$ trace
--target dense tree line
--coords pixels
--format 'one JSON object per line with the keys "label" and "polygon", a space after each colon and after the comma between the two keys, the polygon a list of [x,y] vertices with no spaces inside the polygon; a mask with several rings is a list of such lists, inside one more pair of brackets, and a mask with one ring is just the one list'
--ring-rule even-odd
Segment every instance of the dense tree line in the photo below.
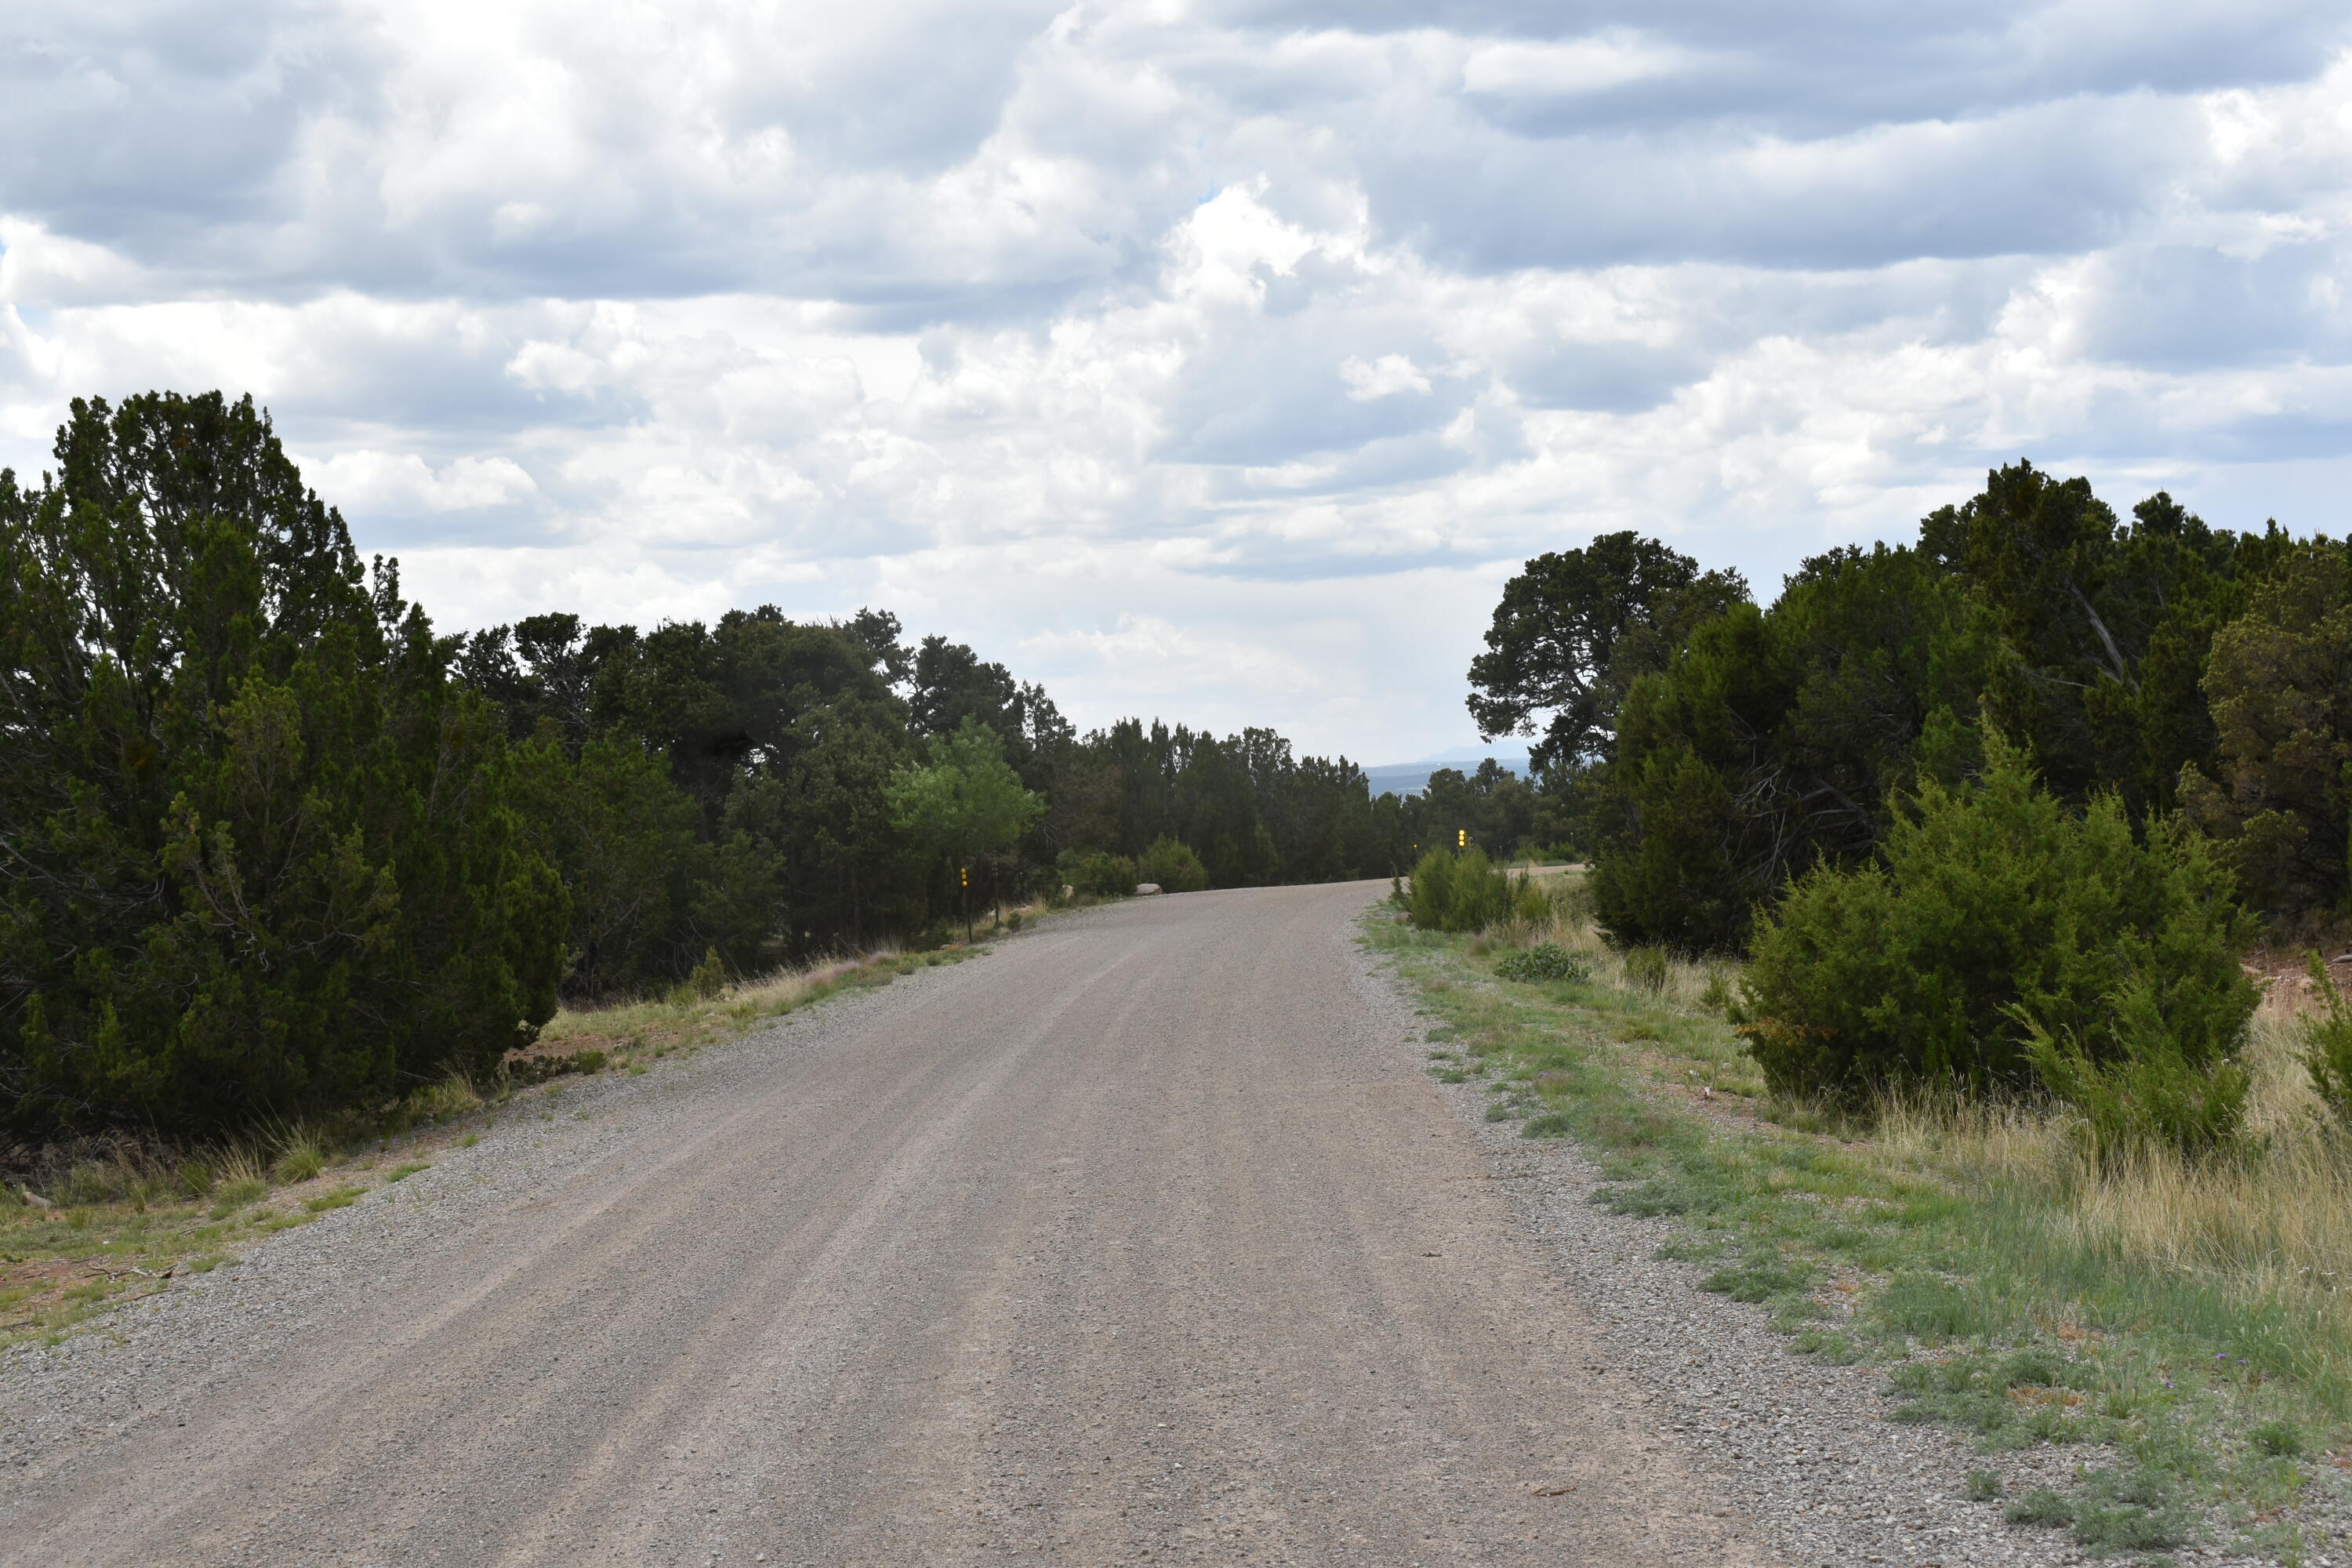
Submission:
{"label": "dense tree line", "polygon": [[117,1124],[178,1133],[383,1101],[452,1068],[479,1073],[532,1037],[562,996],[589,1000],[662,990],[717,955],[734,973],[945,927],[968,905],[1060,887],[1076,864],[1146,865],[1176,885],[1228,887],[1391,875],[1457,816],[1482,833],[1519,833],[1532,808],[1516,780],[1462,780],[1443,829],[1423,804],[1372,797],[1354,763],[1304,756],[1266,729],[1224,736],[1133,719],[1081,735],[1041,689],[940,636],[911,640],[887,612],[812,623],[765,606],[700,622],[600,626],[559,611],[461,636],[438,632],[386,562],[362,566],[341,515],[308,489],[252,402],[159,394],[76,404],[39,485],[0,471],[0,1127],[31,1137]]}
{"label": "dense tree line", "polygon": [[2118,517],[2081,478],[2061,480],[2022,462],[1990,472],[1979,495],[1927,516],[1910,543],[1837,550],[1804,563],[1769,607],[1752,603],[1739,582],[1629,533],[1535,561],[1507,592],[1472,677],[1474,710],[1490,733],[1549,719],[1544,783],[1592,860],[1593,900],[1603,926],[1622,943],[1748,955],[1733,1015],[1775,1091],[1863,1103],[1889,1083],[2043,1094],[2072,1106],[2104,1158],[2157,1140],[2195,1155],[2231,1142],[2251,1081],[2236,1058],[2257,994],[2239,964],[2259,916],[2279,930],[2313,931],[2341,921],[2352,894],[2352,552],[2334,540],[2214,529],[2159,492]]}
{"label": "dense tree line", "polygon": [[[2062,481],[2022,462],[1991,472],[1981,494],[1925,518],[1914,543],[1838,549],[1804,563],[1769,607],[1753,604],[1740,583],[1628,533],[1530,563],[1499,606],[1471,705],[1489,731],[1532,723],[1550,705],[1547,781],[1578,842],[1595,857],[1595,893],[1606,921],[1626,940],[1703,952],[1743,948],[1758,910],[1814,866],[1858,864],[1874,855],[1924,779],[1956,784],[1980,769],[1987,734],[2007,737],[2044,787],[2076,807],[2106,796],[2136,825],[2179,813],[2206,831],[2263,912],[2290,920],[2341,907],[2347,894],[2345,694],[2352,643],[2339,644],[2351,563],[2338,542],[2214,529],[2159,492],[2120,519],[2080,478]],[[1542,673],[1546,660],[1583,660],[1574,679]],[[1614,707],[1576,704],[1585,692],[1615,693]]]}

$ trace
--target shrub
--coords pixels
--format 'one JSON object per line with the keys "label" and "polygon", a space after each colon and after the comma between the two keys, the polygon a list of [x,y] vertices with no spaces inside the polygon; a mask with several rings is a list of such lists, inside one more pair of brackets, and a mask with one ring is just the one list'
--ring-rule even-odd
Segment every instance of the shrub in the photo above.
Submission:
{"label": "shrub", "polygon": [[2232,1058],[2201,1063],[2189,1061],[2162,1015],[2160,999],[2147,976],[2134,976],[2112,1000],[2114,1054],[2101,1061],[2072,1029],[2062,1038],[2028,1016],[2031,1058],[2041,1082],[2056,1097],[2080,1111],[2091,1147],[2104,1160],[2111,1160],[2150,1143],[2168,1144],[2193,1156],[2208,1153],[2229,1142],[2242,1119],[2252,1079],[2245,1068]]}
{"label": "shrub", "polygon": [[668,991],[666,1000],[673,1007],[688,1008],[697,1003],[715,999],[725,990],[730,979],[724,960],[715,946],[709,946],[701,961],[680,981]]}
{"label": "shrub", "polygon": [[1513,913],[1514,890],[1507,876],[1493,868],[1482,849],[1472,848],[1458,855],[1431,850],[1415,867],[1406,905],[1414,923],[1423,929],[1458,932],[1475,931]]}
{"label": "shrub", "polygon": [[1721,1014],[1727,1013],[1734,1004],[1734,994],[1727,972],[1720,967],[1709,966],[1707,979],[1699,999],[1699,1005],[1706,1011]]}
{"label": "shrub", "polygon": [[1103,897],[1129,895],[1140,880],[1135,861],[1100,850],[1083,851],[1064,850],[1056,865],[1062,881],[1082,893]]}
{"label": "shrub", "polygon": [[1526,983],[1561,982],[1586,983],[1591,978],[1590,963],[1583,954],[1572,952],[1553,942],[1546,942],[1503,956],[1495,965],[1495,973],[1501,978]]}
{"label": "shrub", "polygon": [[1136,863],[1135,883],[1154,883],[1169,893],[1205,889],[1211,881],[1205,866],[1189,846],[1164,835],[1147,847]]}
{"label": "shrub", "polygon": [[2352,1006],[2340,993],[2317,952],[2309,955],[2310,970],[2323,1005],[2296,1022],[2303,1049],[2301,1059],[2316,1094],[2338,1126],[2352,1131]]}
{"label": "shrub", "polygon": [[2168,819],[2152,822],[2139,843],[2113,798],[2100,798],[2077,816],[2040,788],[2016,751],[1993,737],[1983,778],[1958,791],[1924,779],[1916,805],[1894,823],[1879,865],[1811,872],[1759,923],[1737,1010],[1741,1031],[1774,1093],[1858,1099],[1877,1085],[1946,1083],[1977,1091],[2042,1085],[2082,1109],[2109,1137],[2164,1136],[2189,1147],[2208,1146],[2233,1121],[2244,1089],[2233,1059],[2257,997],[2236,956],[2252,931],[2223,872],[2198,837]]}

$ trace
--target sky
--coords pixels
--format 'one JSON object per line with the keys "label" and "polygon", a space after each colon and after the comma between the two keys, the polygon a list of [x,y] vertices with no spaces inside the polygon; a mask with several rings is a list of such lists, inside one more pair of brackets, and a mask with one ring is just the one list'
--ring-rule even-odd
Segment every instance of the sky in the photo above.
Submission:
{"label": "sky", "polygon": [[640,626],[771,603],[808,618],[881,605],[1042,682],[1081,727],[1135,712],[1219,730],[1271,724],[1308,752],[1391,763],[1473,741],[1464,677],[1503,584],[1528,556],[1632,527],[1775,594],[1783,573],[1832,543],[1910,537],[1918,517],[2018,457],[2091,481],[2117,509],[2164,488],[2220,525],[2340,533],[2352,469],[2352,7],[2299,1],[1842,0],[1168,0],[1151,5],[669,3],[131,4],[0,7],[0,464],[37,474],[72,396],[219,388],[263,403],[309,479],[447,630],[561,608]]}

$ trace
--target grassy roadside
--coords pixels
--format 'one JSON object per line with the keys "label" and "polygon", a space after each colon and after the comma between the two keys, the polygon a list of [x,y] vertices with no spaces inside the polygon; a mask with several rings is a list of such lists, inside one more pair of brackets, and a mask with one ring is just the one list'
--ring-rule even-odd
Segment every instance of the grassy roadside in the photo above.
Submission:
{"label": "grassy roadside", "polygon": [[[1414,930],[1384,907],[1367,921],[1368,942],[1393,958],[1433,1016],[1431,1071],[1490,1089],[1490,1121],[1519,1121],[1527,1136],[1573,1139],[1601,1164],[1612,1206],[1675,1220],[1667,1252],[1702,1266],[1705,1288],[1762,1305],[1798,1348],[1826,1362],[1878,1365],[1901,1402],[1894,1418],[1958,1427],[1988,1450],[2055,1443],[2074,1456],[2071,1486],[2014,1498],[1981,1497],[2021,1528],[2063,1529],[2092,1552],[2155,1554],[2200,1541],[2297,1561],[2318,1541],[2294,1510],[2319,1476],[2352,1465],[2339,1451],[2352,1406],[2352,1317],[2333,1287],[2337,1252],[2352,1252],[2352,1215],[2336,1151],[2319,1145],[2282,1016],[2266,1010],[2253,1042],[2259,1141],[2243,1161],[2225,1168],[2160,1163],[2104,1172],[2084,1157],[2063,1121],[2025,1107],[1974,1110],[1890,1104],[1868,1126],[1843,1123],[1805,1107],[1771,1104],[1722,1011],[1735,973],[1654,953],[1612,953],[1568,900],[1550,923],[1461,938]],[[1591,978],[1522,983],[1496,977],[1496,961],[1541,941],[1580,956]]]}
{"label": "grassy roadside", "polygon": [[[238,1248],[313,1219],[428,1167],[441,1149],[470,1145],[508,1113],[548,1114],[563,1076],[608,1072],[641,1075],[664,1058],[737,1037],[841,993],[876,988],[921,970],[988,954],[988,946],[954,944],[918,952],[887,949],[789,968],[753,981],[682,987],[665,999],[559,1012],[529,1051],[511,1057],[495,1079],[477,1083],[458,1074],[418,1089],[376,1117],[333,1125],[268,1124],[243,1142],[190,1152],[163,1152],[125,1139],[47,1152],[30,1177],[0,1180],[0,1352],[31,1341],[53,1343],[113,1307],[169,1289],[172,1281],[236,1262]],[[1045,911],[1039,906],[1009,910],[1003,925],[983,921],[981,940],[1019,930]]]}

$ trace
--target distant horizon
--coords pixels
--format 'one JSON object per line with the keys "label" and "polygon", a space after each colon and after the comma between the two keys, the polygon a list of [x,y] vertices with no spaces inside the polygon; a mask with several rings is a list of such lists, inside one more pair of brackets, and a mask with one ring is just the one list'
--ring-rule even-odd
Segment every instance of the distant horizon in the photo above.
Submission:
{"label": "distant horizon", "polygon": [[1432,774],[1449,766],[1465,773],[1475,772],[1477,763],[1490,755],[1507,771],[1524,778],[1530,773],[1525,738],[1513,737],[1520,743],[1516,750],[1498,742],[1491,747],[1460,746],[1408,762],[1390,763],[1359,763],[1373,795],[1387,793],[1412,795],[1420,793]]}

